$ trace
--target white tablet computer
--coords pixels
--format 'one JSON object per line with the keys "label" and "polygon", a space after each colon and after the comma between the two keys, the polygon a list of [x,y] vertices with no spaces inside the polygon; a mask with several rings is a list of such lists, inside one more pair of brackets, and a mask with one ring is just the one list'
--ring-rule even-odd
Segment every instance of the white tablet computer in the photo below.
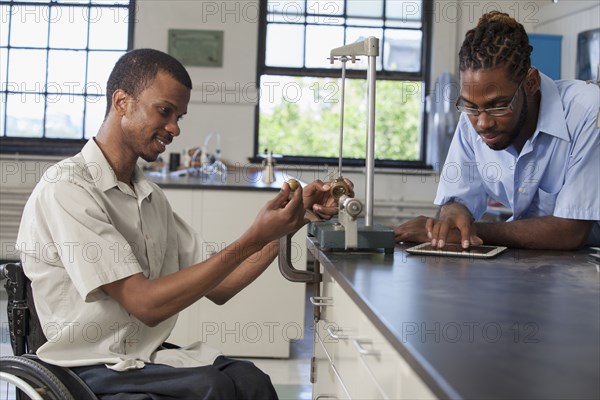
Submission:
{"label": "white tablet computer", "polygon": [[406,249],[407,252],[413,254],[419,254],[443,256],[467,257],[486,258],[492,258],[508,248],[501,246],[490,246],[488,245],[472,246],[467,249],[463,249],[460,244],[447,244],[441,249],[434,247],[429,243],[423,243]]}

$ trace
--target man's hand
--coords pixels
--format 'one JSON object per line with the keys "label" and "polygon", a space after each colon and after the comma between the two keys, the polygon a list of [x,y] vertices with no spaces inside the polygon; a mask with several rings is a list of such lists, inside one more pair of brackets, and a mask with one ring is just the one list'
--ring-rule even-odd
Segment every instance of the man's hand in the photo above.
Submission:
{"label": "man's hand", "polygon": [[261,209],[250,229],[252,232],[253,237],[257,238],[257,242],[266,244],[301,228],[305,222],[305,212],[302,201],[303,191],[301,187],[292,192],[287,181],[283,186],[280,192]]}
{"label": "man's hand", "polygon": [[484,242],[477,236],[476,229],[472,215],[466,207],[458,203],[450,203],[444,205],[440,210],[439,220],[429,218],[426,222],[425,226],[428,238],[431,242],[431,245],[442,249],[447,242],[460,243],[463,248],[467,248],[472,245],[480,245]]}
{"label": "man's hand", "polygon": [[470,213],[465,207],[457,203],[452,203],[442,207],[439,220],[422,216],[416,218],[405,222],[396,228],[394,232],[396,242],[416,242],[421,243],[430,241],[432,245],[440,248],[444,247],[446,243],[460,243],[464,249],[472,245],[479,245],[484,242],[476,235],[476,228]]}
{"label": "man's hand", "polygon": [[395,242],[416,242],[420,243],[429,241],[430,239],[427,234],[426,224],[428,220],[428,218],[424,216],[420,216],[418,217],[407,221],[396,227],[394,231],[395,235]]}
{"label": "man's hand", "polygon": [[[338,204],[337,199],[333,198],[330,192],[331,187],[330,182],[323,182],[320,180],[316,180],[305,186],[303,193],[303,198],[304,208],[313,213],[320,218],[325,219],[329,219],[338,213]],[[349,196],[354,197],[353,184],[350,180],[344,179],[345,182],[350,190]]]}

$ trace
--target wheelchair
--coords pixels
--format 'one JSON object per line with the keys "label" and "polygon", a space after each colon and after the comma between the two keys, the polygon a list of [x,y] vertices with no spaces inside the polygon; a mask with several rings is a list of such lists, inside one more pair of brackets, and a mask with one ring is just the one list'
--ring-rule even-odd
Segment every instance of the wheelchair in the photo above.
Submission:
{"label": "wheelchair", "polygon": [[9,332],[11,345],[14,356],[0,356],[0,380],[14,386],[17,400],[27,399],[40,400],[98,400],[97,396],[93,393],[81,378],[68,368],[61,367],[46,363],[38,358],[35,354],[38,348],[47,341],[37,315],[31,292],[31,283],[25,275],[21,264],[17,262],[0,265],[0,279],[6,279],[5,286],[8,296],[7,315]]}

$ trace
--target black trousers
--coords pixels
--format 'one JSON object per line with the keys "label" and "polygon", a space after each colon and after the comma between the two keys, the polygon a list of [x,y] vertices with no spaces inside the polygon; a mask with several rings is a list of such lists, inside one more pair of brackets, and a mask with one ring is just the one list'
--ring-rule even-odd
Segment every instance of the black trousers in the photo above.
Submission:
{"label": "black trousers", "polygon": [[193,368],[179,368],[158,364],[148,364],[142,369],[117,372],[109,369],[103,365],[71,368],[74,372],[82,378],[94,393],[102,400],[192,400],[277,399],[277,395],[268,375],[263,372],[250,362],[219,356],[212,365]]}

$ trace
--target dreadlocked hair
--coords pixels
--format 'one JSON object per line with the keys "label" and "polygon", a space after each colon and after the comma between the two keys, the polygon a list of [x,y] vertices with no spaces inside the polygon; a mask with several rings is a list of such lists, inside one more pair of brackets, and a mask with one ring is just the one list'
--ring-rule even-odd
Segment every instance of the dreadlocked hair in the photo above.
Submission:
{"label": "dreadlocked hair", "polygon": [[518,83],[525,76],[531,65],[530,55],[533,47],[529,45],[528,36],[523,26],[507,14],[497,11],[492,11],[481,16],[476,27],[468,31],[459,53],[459,68],[461,72],[470,69],[475,70],[493,68],[503,66],[507,67],[508,78]]}

